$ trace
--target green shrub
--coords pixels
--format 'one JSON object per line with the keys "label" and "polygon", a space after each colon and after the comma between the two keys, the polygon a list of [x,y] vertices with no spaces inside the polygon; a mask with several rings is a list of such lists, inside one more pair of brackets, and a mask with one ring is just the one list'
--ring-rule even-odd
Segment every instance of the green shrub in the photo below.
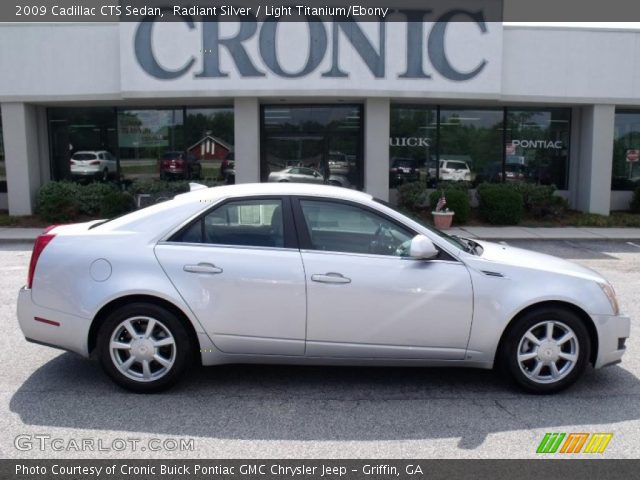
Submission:
{"label": "green shrub", "polygon": [[446,208],[454,212],[453,222],[458,225],[466,223],[469,219],[471,209],[468,193],[462,190],[452,189],[447,190],[435,190],[430,195],[430,205],[433,210],[443,192],[446,200]]}
{"label": "green shrub", "polygon": [[42,186],[38,192],[36,199],[36,213],[49,222],[67,222],[76,218],[80,212],[79,192],[80,186],[75,183],[67,181],[62,181],[58,182],[50,182]]}
{"label": "green shrub", "polygon": [[435,188],[439,190],[455,190],[459,191],[468,192],[472,187],[472,183],[465,181],[453,181],[445,180],[437,183]]}
{"label": "green shrub", "polygon": [[398,205],[410,211],[417,211],[427,204],[427,188],[426,183],[418,181],[419,182],[411,182],[402,184],[398,188]]}
{"label": "green shrub", "polygon": [[87,185],[79,185],[78,191],[79,199],[79,209],[81,214],[91,216],[96,216],[100,214],[101,207],[103,199],[106,195],[118,191],[116,186],[113,184],[93,182]]}
{"label": "green shrub", "polygon": [[633,197],[630,204],[630,210],[635,213],[640,213],[640,187],[639,187],[634,190],[634,192]]}
{"label": "green shrub", "polygon": [[104,218],[111,218],[128,213],[134,210],[136,206],[134,198],[129,192],[113,191],[103,196],[100,205],[100,216]]}
{"label": "green shrub", "polygon": [[521,221],[524,208],[523,195],[509,185],[503,184],[481,184],[478,189],[480,213],[485,220],[492,224],[499,225],[516,225]]}
{"label": "green shrub", "polygon": [[160,195],[175,195],[180,193],[189,192],[189,181],[170,181],[148,180],[136,180],[131,183],[127,189],[128,192],[133,195],[141,194]]}

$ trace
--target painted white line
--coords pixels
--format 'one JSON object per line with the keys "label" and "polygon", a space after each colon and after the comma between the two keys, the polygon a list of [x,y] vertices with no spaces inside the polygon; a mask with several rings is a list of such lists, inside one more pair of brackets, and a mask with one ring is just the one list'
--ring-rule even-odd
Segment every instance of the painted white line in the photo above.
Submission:
{"label": "painted white line", "polygon": [[626,243],[637,248],[640,248],[640,245],[637,244],[629,241],[627,242]]}

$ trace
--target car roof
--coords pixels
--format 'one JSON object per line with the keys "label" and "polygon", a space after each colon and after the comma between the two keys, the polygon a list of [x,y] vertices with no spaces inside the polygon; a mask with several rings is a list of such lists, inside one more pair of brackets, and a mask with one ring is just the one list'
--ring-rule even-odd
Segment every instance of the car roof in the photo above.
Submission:
{"label": "car roof", "polygon": [[77,151],[73,153],[73,155],[80,154],[90,154],[105,153],[109,153],[108,151],[104,150],[95,150],[91,151]]}
{"label": "car roof", "polygon": [[325,196],[338,199],[361,201],[367,201],[372,199],[372,195],[362,192],[345,188],[326,185],[318,185],[292,182],[290,183],[258,183],[240,184],[221,186],[198,190],[181,194],[175,197],[182,201],[198,201],[213,200],[221,198],[234,197],[268,195],[272,195]]}
{"label": "car roof", "polygon": [[239,197],[290,195],[326,197],[341,200],[348,200],[364,203],[373,200],[371,195],[351,189],[326,185],[317,185],[293,183],[262,183],[227,185],[201,189],[177,195],[171,200],[159,203],[133,212],[110,221],[101,226],[100,231],[129,230],[147,233],[149,237],[155,236],[156,232],[173,226],[191,215],[203,210],[209,205],[225,199]]}

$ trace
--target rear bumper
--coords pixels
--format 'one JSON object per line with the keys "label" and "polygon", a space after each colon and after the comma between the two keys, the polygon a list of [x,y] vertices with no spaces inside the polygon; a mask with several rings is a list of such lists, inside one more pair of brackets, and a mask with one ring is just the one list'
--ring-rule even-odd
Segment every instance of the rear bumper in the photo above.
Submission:
{"label": "rear bumper", "polygon": [[620,362],[622,357],[626,350],[623,342],[630,336],[630,318],[623,315],[594,315],[592,317],[598,333],[598,352],[594,366],[596,368],[600,368],[608,365],[612,365]]}
{"label": "rear bumper", "polygon": [[98,175],[102,173],[102,169],[93,167],[89,168],[90,167],[86,168],[71,169],[71,175],[74,176],[94,176]]}
{"label": "rear bumper", "polygon": [[31,296],[31,290],[23,288],[19,292],[17,307],[17,314],[19,325],[26,339],[32,342],[59,348],[77,353],[88,358],[88,337],[91,320],[45,308],[33,303]]}

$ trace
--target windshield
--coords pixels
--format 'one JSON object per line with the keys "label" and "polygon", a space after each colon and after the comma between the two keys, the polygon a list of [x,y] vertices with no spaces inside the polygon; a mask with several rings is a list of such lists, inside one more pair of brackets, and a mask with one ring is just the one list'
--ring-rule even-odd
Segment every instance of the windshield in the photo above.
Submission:
{"label": "windshield", "polygon": [[421,218],[408,211],[400,209],[381,199],[374,198],[375,201],[405,216],[418,223],[422,226],[454,246],[467,252],[468,248],[467,244],[457,237],[452,236],[445,233],[424,222]]}

